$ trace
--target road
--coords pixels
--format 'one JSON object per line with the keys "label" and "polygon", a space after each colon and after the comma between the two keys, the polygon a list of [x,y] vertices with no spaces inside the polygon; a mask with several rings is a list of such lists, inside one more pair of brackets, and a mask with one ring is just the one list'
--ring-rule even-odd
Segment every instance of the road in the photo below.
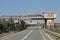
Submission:
{"label": "road", "polygon": [[38,26],[34,26],[36,27],[30,27],[25,30],[19,32],[14,34],[5,36],[1,38],[0,39],[1,40],[52,40],[47,36],[40,30]]}

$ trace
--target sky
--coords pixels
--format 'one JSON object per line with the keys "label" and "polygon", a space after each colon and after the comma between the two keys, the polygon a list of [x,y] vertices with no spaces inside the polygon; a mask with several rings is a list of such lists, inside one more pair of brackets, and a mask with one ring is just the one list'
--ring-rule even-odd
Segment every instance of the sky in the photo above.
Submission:
{"label": "sky", "polygon": [[40,12],[38,13],[43,12],[56,12],[57,16],[57,17],[55,21],[60,23],[60,0],[0,0],[0,15],[16,15],[25,14],[33,12]]}

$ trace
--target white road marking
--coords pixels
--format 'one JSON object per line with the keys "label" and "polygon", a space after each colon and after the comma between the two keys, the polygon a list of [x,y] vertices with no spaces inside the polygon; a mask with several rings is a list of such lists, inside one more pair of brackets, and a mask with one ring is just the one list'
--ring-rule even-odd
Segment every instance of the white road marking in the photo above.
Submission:
{"label": "white road marking", "polygon": [[20,40],[22,40],[26,39],[33,31],[32,29],[25,37]]}
{"label": "white road marking", "polygon": [[8,35],[0,38],[0,40],[5,40],[7,37],[7,39],[12,36],[17,35],[25,31],[26,30],[19,32],[18,32],[14,34]]}
{"label": "white road marking", "polygon": [[44,40],[46,40],[46,39],[41,31],[39,30]]}
{"label": "white road marking", "polygon": [[53,40],[48,34],[43,31],[42,32],[48,37],[49,37],[50,40]]}

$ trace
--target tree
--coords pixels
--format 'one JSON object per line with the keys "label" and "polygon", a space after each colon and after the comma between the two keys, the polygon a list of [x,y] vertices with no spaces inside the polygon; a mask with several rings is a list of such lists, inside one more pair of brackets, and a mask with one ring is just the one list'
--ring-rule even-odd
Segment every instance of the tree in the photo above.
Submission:
{"label": "tree", "polygon": [[0,25],[2,28],[3,32],[9,32],[9,31],[8,27],[9,29],[8,25],[7,27],[8,21],[5,21],[5,19],[1,19],[3,20],[0,20]]}
{"label": "tree", "polygon": [[12,17],[8,20],[10,24],[13,24],[14,22],[13,18]]}
{"label": "tree", "polygon": [[24,30],[26,28],[26,24],[22,19],[21,21],[21,30]]}
{"label": "tree", "polygon": [[10,26],[10,30],[14,30],[15,32],[16,28],[15,25],[14,20],[11,16],[8,21],[9,21]]}

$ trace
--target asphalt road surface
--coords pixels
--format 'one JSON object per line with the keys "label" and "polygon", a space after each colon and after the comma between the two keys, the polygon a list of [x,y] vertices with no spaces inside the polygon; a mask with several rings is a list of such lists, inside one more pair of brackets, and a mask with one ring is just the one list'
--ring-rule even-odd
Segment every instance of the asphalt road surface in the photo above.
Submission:
{"label": "asphalt road surface", "polygon": [[33,26],[35,27],[30,27],[25,30],[19,32],[11,35],[5,36],[1,38],[0,39],[1,40],[52,40],[44,34],[39,28],[38,26]]}

